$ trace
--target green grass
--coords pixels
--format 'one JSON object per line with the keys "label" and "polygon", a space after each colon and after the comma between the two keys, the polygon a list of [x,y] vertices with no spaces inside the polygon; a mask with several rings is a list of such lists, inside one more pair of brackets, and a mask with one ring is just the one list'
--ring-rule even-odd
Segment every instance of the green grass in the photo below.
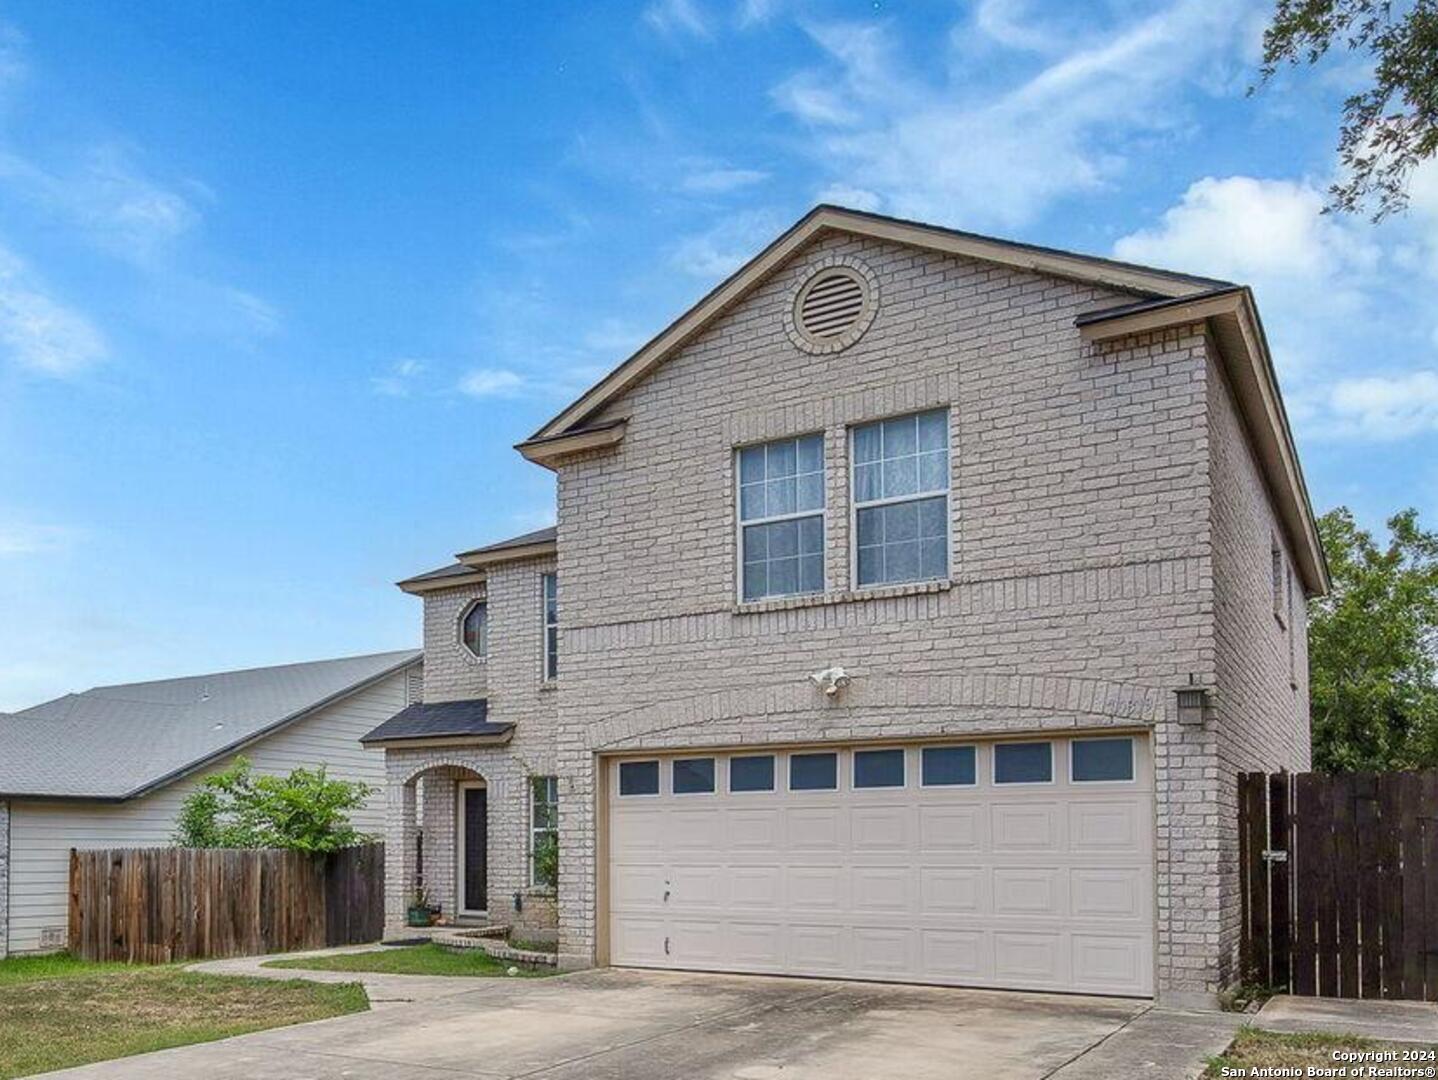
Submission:
{"label": "green grass", "polygon": [[[334,955],[292,958],[267,962],[264,966],[274,968],[418,975],[486,977],[505,976],[511,966],[509,962],[497,960],[480,950],[449,951],[431,943],[417,946],[405,946]],[[537,971],[520,966],[519,977],[538,977],[553,973],[548,970]]]}
{"label": "green grass", "polygon": [[[1340,1064],[1333,1061],[1331,1051],[1340,1049],[1371,1050],[1397,1047],[1402,1044],[1385,1043],[1352,1035],[1315,1033],[1283,1034],[1247,1027],[1240,1030],[1236,1038],[1223,1055],[1210,1059],[1204,1078],[1221,1078],[1223,1068],[1251,1070],[1258,1067],[1296,1067],[1301,1069],[1310,1065],[1330,1067]],[[1426,1066],[1427,1062],[1411,1062],[1418,1067]]]}
{"label": "green grass", "polygon": [[0,1080],[367,1010],[368,999],[359,984],[321,984],[299,980],[274,980],[189,973],[174,965],[152,967],[89,963],[63,955],[0,960]]}

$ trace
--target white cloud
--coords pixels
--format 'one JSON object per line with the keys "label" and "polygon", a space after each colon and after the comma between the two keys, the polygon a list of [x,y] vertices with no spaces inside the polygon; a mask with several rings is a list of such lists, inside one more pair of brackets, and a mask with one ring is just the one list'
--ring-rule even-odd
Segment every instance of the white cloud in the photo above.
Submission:
{"label": "white cloud", "polygon": [[1374,265],[1378,251],[1349,223],[1322,213],[1326,195],[1307,182],[1235,176],[1224,178],[1206,177],[1190,185],[1178,204],[1165,212],[1157,226],[1127,235],[1116,242],[1114,253],[1121,259],[1169,266],[1190,272],[1243,281],[1280,278],[1323,279],[1341,271],[1357,271]]}
{"label": "white cloud", "polygon": [[682,179],[680,185],[681,189],[687,192],[697,194],[722,194],[763,182],[769,178],[769,173],[760,170],[739,168],[713,168],[692,173]]}
{"label": "white cloud", "polygon": [[782,5],[780,0],[742,0],[739,6],[738,19],[740,27],[746,27],[766,23],[775,17]]}
{"label": "white cloud", "polygon": [[371,377],[370,382],[372,392],[380,396],[397,397],[409,397],[414,381],[426,371],[426,365],[420,360],[409,358],[400,360],[391,365],[384,374]]}
{"label": "white cloud", "polygon": [[667,36],[687,35],[694,37],[707,38],[710,34],[707,17],[692,0],[656,0],[644,10],[643,20],[657,31]]}
{"label": "white cloud", "polygon": [[459,391],[467,396],[483,399],[488,398],[511,398],[519,396],[527,387],[527,380],[519,373],[506,369],[481,368],[470,371],[461,378],[458,385]]}
{"label": "white cloud", "polygon": [[631,353],[646,341],[652,334],[652,330],[638,327],[621,319],[613,317],[605,317],[593,328],[584,334],[583,341],[585,348],[594,352],[607,355]]}
{"label": "white cloud", "polygon": [[706,231],[687,237],[680,241],[671,254],[671,262],[682,271],[702,279],[711,280],[724,277],[733,272],[769,242],[785,225],[774,212],[766,211],[747,211],[728,216]]}
{"label": "white cloud", "polygon": [[[1009,226],[1030,222],[1057,199],[1107,187],[1122,173],[1134,138],[1181,124],[1183,94],[1224,81],[1217,76],[1233,70],[1240,47],[1242,0],[1176,0],[1156,13],[1062,39],[1067,48],[1027,81],[986,94],[971,57],[953,55],[943,77],[924,78],[921,65],[908,62],[887,24],[812,24],[807,28],[828,62],[788,77],[771,92],[776,104],[810,129],[809,154],[833,180],[876,193],[898,214],[939,222]],[[1017,42],[1020,37],[1010,9],[991,4],[987,16],[991,30]]]}
{"label": "white cloud", "polygon": [[879,211],[883,204],[883,199],[875,192],[840,183],[826,186],[817,193],[816,200],[821,203],[830,203],[853,209],[868,211]]}
{"label": "white cloud", "polygon": [[1421,433],[1438,431],[1438,371],[1428,370],[1389,376],[1369,376],[1340,379],[1333,387],[1329,399],[1336,434],[1346,434],[1379,441],[1399,439]]}
{"label": "white cloud", "polygon": [[70,546],[77,536],[75,529],[63,526],[10,521],[0,521],[0,557],[13,557],[48,553],[62,550]]}
{"label": "white cloud", "polygon": [[73,376],[106,358],[108,349],[101,334],[84,315],[53,298],[19,257],[0,246],[0,344],[13,364],[33,372],[54,377]]}
{"label": "white cloud", "polygon": [[974,27],[993,41],[1007,48],[1044,53],[1060,51],[1063,44],[1072,40],[1072,36],[1064,36],[1055,29],[1041,23],[1033,17],[1025,0],[982,0],[974,7]]}

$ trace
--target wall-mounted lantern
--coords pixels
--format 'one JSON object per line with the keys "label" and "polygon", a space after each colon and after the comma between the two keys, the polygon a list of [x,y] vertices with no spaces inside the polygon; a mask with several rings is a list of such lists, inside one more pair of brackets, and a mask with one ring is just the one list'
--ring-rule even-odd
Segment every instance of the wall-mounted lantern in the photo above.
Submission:
{"label": "wall-mounted lantern", "polygon": [[1208,702],[1208,690],[1202,687],[1186,686],[1176,690],[1178,719],[1180,724],[1189,725],[1202,725],[1204,718],[1205,708]]}

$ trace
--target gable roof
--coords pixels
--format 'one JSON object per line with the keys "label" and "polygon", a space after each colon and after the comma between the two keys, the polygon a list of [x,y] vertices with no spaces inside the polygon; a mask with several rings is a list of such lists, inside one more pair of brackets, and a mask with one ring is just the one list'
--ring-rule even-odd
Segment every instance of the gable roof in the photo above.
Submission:
{"label": "gable roof", "polygon": [[484,568],[497,563],[554,554],[557,549],[557,527],[549,526],[460,553],[456,556],[457,562],[401,580],[397,584],[401,590],[416,595],[466,584],[476,584],[485,581]]}
{"label": "gable roof", "polygon": [[414,649],[326,660],[97,688],[55,699],[0,719],[0,795],[118,801],[144,795],[418,661],[423,655]]}
{"label": "gable roof", "polygon": [[1079,317],[1077,328],[1086,340],[1098,341],[1199,321],[1211,327],[1258,450],[1258,455],[1309,595],[1320,595],[1329,589],[1328,571],[1268,347],[1251,290],[1240,284],[908,221],[824,204],[814,209],[516,448],[528,459],[551,468],[569,454],[618,444],[624,437],[626,420],[614,418],[595,424],[594,417],[755,288],[798,249],[825,231],[837,231],[985,261],[1018,269],[1098,285],[1135,295],[1137,300]]}
{"label": "gable roof", "polygon": [[1230,286],[1229,282],[987,236],[820,203],[765,248],[519,446],[520,450],[584,430],[584,423],[650,371],[675,350],[759,284],[774,268],[822,232],[838,231],[996,263],[1019,269],[1098,284],[1151,297],[1178,297]]}

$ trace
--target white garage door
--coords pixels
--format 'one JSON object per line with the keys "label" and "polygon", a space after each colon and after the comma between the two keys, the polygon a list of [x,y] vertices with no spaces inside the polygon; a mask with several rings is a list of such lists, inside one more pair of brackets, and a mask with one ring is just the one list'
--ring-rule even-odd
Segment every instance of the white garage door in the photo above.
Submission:
{"label": "white garage door", "polygon": [[1105,737],[895,747],[818,747],[781,752],[689,753],[608,760],[610,961],[618,965],[839,977],[1011,988],[1150,995],[1153,987],[1154,905],[1152,770],[1145,738]]}

